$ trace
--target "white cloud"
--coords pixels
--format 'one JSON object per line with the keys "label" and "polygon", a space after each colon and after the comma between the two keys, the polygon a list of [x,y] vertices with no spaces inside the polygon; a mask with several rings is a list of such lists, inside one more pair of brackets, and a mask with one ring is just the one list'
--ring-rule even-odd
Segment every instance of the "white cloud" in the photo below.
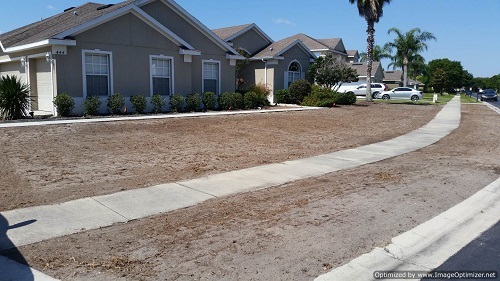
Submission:
{"label": "white cloud", "polygon": [[57,8],[53,7],[55,6],[49,5],[48,4],[47,9],[51,10],[55,10]]}
{"label": "white cloud", "polygon": [[273,19],[273,23],[274,22],[278,24],[293,25],[294,25],[296,24],[286,19],[280,18],[276,18],[278,19]]}

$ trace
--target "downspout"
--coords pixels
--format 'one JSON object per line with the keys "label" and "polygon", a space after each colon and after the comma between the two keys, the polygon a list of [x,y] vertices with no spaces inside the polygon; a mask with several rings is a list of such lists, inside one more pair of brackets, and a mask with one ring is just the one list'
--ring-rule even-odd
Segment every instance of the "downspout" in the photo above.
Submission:
{"label": "downspout", "polygon": [[32,94],[30,76],[29,59],[27,55],[25,58],[25,63],[24,67],[25,69],[26,81],[29,86],[29,110],[31,113],[32,109]]}
{"label": "downspout", "polygon": [[53,102],[55,101],[55,96],[54,77],[54,72],[56,60],[52,58],[52,56],[47,54],[47,59],[50,64],[51,76],[51,83],[52,101],[52,113],[54,117],[57,117],[57,112],[55,106]]}
{"label": "downspout", "polygon": [[[265,67],[265,76],[264,74],[265,82],[265,86],[267,90],[268,86],[267,71],[267,61],[265,59],[261,59],[262,61],[263,63],[264,61]],[[269,97],[268,95],[268,99],[271,104],[273,103],[274,97],[270,95]]]}
{"label": "downspout", "polygon": [[261,59],[262,61],[263,63],[264,61],[265,67],[265,85],[267,88],[267,83],[268,85],[267,80],[267,61],[265,59]]}

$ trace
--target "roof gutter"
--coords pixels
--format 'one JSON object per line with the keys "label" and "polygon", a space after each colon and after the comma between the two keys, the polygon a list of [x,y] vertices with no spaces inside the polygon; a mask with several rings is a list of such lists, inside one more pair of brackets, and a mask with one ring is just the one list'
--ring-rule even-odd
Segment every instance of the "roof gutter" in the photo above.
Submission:
{"label": "roof gutter", "polygon": [[63,39],[65,40],[57,39],[47,39],[41,41],[24,45],[13,47],[4,48],[3,44],[0,41],[0,48],[1,46],[3,52],[6,53],[12,53],[29,50],[45,47],[54,45],[71,46],[76,46],[76,40],[69,40]]}

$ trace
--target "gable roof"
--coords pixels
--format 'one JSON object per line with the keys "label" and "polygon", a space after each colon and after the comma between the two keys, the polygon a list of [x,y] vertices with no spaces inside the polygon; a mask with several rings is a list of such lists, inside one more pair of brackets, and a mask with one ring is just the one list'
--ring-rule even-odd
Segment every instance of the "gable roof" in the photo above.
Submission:
{"label": "gable roof", "polygon": [[193,54],[199,54],[200,52],[138,7],[156,1],[160,1],[167,4],[215,43],[224,50],[237,58],[241,57],[232,47],[222,40],[176,3],[171,0],[127,0],[117,4],[106,5],[95,3],[87,3],[78,7],[65,10],[64,12],[43,20],[14,30],[0,35],[0,46],[4,52],[11,52],[46,46],[53,44],[64,45],[76,45],[76,41],[71,37],[77,34],[116,18],[127,13],[132,13],[179,46],[181,50],[187,50]]}
{"label": "gable roof", "polygon": [[346,51],[341,38],[319,39],[315,39],[303,33],[300,33],[289,37],[284,39],[297,40],[295,39],[301,40],[304,44],[311,52],[328,51],[342,54],[347,55]]}
{"label": "gable roof", "polygon": [[[352,63],[351,62],[350,67],[356,70],[358,75],[358,77],[366,77],[367,75],[367,64],[366,62],[362,62],[360,63]],[[379,68],[381,68],[381,63],[376,61],[373,61],[372,64],[372,76],[373,78]]]}
{"label": "gable roof", "polygon": [[245,33],[253,29],[263,38],[270,43],[274,42],[271,38],[254,23],[250,23],[252,24],[247,24],[235,26],[226,27],[212,30],[216,35],[222,39],[227,42],[232,40]]}
{"label": "gable roof", "polygon": [[282,40],[299,40],[311,51],[327,51],[328,47],[315,39],[302,33],[297,34],[284,39]]}
{"label": "gable roof", "polygon": [[106,5],[95,3],[88,3],[74,8],[37,22],[24,26],[2,34],[0,34],[0,41],[4,48],[8,48],[17,47],[34,43],[49,39],[55,39],[54,37],[60,33],[110,13],[126,6],[133,2],[133,0],[130,0],[104,8]]}
{"label": "gable roof", "polygon": [[341,38],[331,38],[327,39],[318,39],[316,40],[325,45],[331,50],[337,51],[338,52],[347,55],[346,50],[344,46],[343,42]]}
{"label": "gable roof", "polygon": [[279,59],[281,55],[293,47],[297,45],[306,53],[312,58],[317,58],[301,40],[289,37],[278,41],[274,42],[252,57],[251,59],[256,60],[271,58]]}
{"label": "gable roof", "polygon": [[358,50],[347,50],[347,53],[348,57],[354,57],[359,56],[359,54]]}
{"label": "gable roof", "polygon": [[231,57],[238,59],[245,59],[226,42],[223,40],[207,27],[178,4],[173,0],[135,0],[134,3],[139,7],[143,6],[155,1],[160,1],[166,5],[188,22],[217,45],[228,52],[232,53]]}
{"label": "gable roof", "polygon": [[394,71],[384,71],[384,81],[402,81],[403,71],[401,70],[398,70]]}

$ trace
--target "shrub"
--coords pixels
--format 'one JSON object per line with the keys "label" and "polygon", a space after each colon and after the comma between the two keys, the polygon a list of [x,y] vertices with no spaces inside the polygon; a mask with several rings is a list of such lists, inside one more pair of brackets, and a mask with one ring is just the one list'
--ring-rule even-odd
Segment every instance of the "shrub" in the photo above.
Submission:
{"label": "shrub", "polygon": [[141,95],[134,95],[130,97],[130,101],[135,111],[135,112],[140,114],[143,113],[147,105],[147,100],[145,96]]}
{"label": "shrub", "polygon": [[152,108],[152,112],[157,113],[161,112],[163,107],[165,106],[166,102],[165,98],[158,94],[154,94],[151,99]]}
{"label": "shrub", "polygon": [[290,98],[290,94],[288,90],[286,89],[281,89],[276,92],[276,102],[279,103],[283,103],[287,104],[292,103]]}
{"label": "shrub", "polygon": [[107,107],[109,111],[113,114],[120,114],[122,111],[122,109],[125,105],[125,97],[122,95],[118,93],[116,93],[108,97]]}
{"label": "shrub", "polygon": [[252,92],[256,93],[259,98],[261,105],[261,106],[268,105],[269,105],[269,101],[268,99],[270,92],[264,84],[256,84],[249,87],[246,92]]}
{"label": "shrub", "polygon": [[204,93],[202,98],[203,104],[206,110],[213,110],[215,109],[216,101],[216,97],[215,93],[211,92],[206,92]]}
{"label": "shrub", "polygon": [[187,95],[186,100],[186,110],[189,111],[200,111],[201,107],[201,98],[199,94],[197,93],[193,93],[195,94],[191,94]]}
{"label": "shrub", "polygon": [[263,106],[262,101],[262,97],[257,94],[258,93],[252,92],[246,92],[244,96],[244,108],[249,109],[253,109],[258,107]]}
{"label": "shrub", "polygon": [[337,102],[337,93],[328,89],[324,88],[321,88],[317,87],[319,88],[313,90],[308,96],[306,96],[301,104],[305,106],[328,107],[334,106],[332,105]]}
{"label": "shrub", "polygon": [[169,102],[171,111],[176,112],[181,112],[184,108],[184,97],[180,94],[174,94],[170,97],[170,101]]}
{"label": "shrub", "polygon": [[299,104],[303,101],[304,97],[310,94],[311,92],[311,85],[308,81],[304,80],[296,80],[291,84],[289,88],[290,98],[291,103]]}
{"label": "shrub", "polygon": [[101,105],[101,101],[99,97],[100,96],[87,96],[84,102],[84,113],[87,115],[96,115],[100,112],[99,111]]}
{"label": "shrub", "polygon": [[225,110],[229,110],[242,109],[244,104],[243,95],[239,93],[233,93],[225,92],[220,95],[219,100],[219,105],[221,109]]}
{"label": "shrub", "polygon": [[30,102],[29,85],[22,83],[20,79],[13,75],[11,76],[8,75],[0,78],[0,113],[3,119],[9,118],[16,119],[24,117],[28,115],[30,107]]}
{"label": "shrub", "polygon": [[354,93],[352,92],[349,92],[345,93],[337,93],[338,97],[337,98],[336,103],[340,105],[350,105],[355,103],[356,101],[356,97]]}
{"label": "shrub", "polygon": [[71,111],[74,109],[75,103],[73,99],[69,94],[65,93],[60,93],[62,94],[59,94],[55,97],[53,102],[56,107],[58,115],[65,117],[70,115]]}

